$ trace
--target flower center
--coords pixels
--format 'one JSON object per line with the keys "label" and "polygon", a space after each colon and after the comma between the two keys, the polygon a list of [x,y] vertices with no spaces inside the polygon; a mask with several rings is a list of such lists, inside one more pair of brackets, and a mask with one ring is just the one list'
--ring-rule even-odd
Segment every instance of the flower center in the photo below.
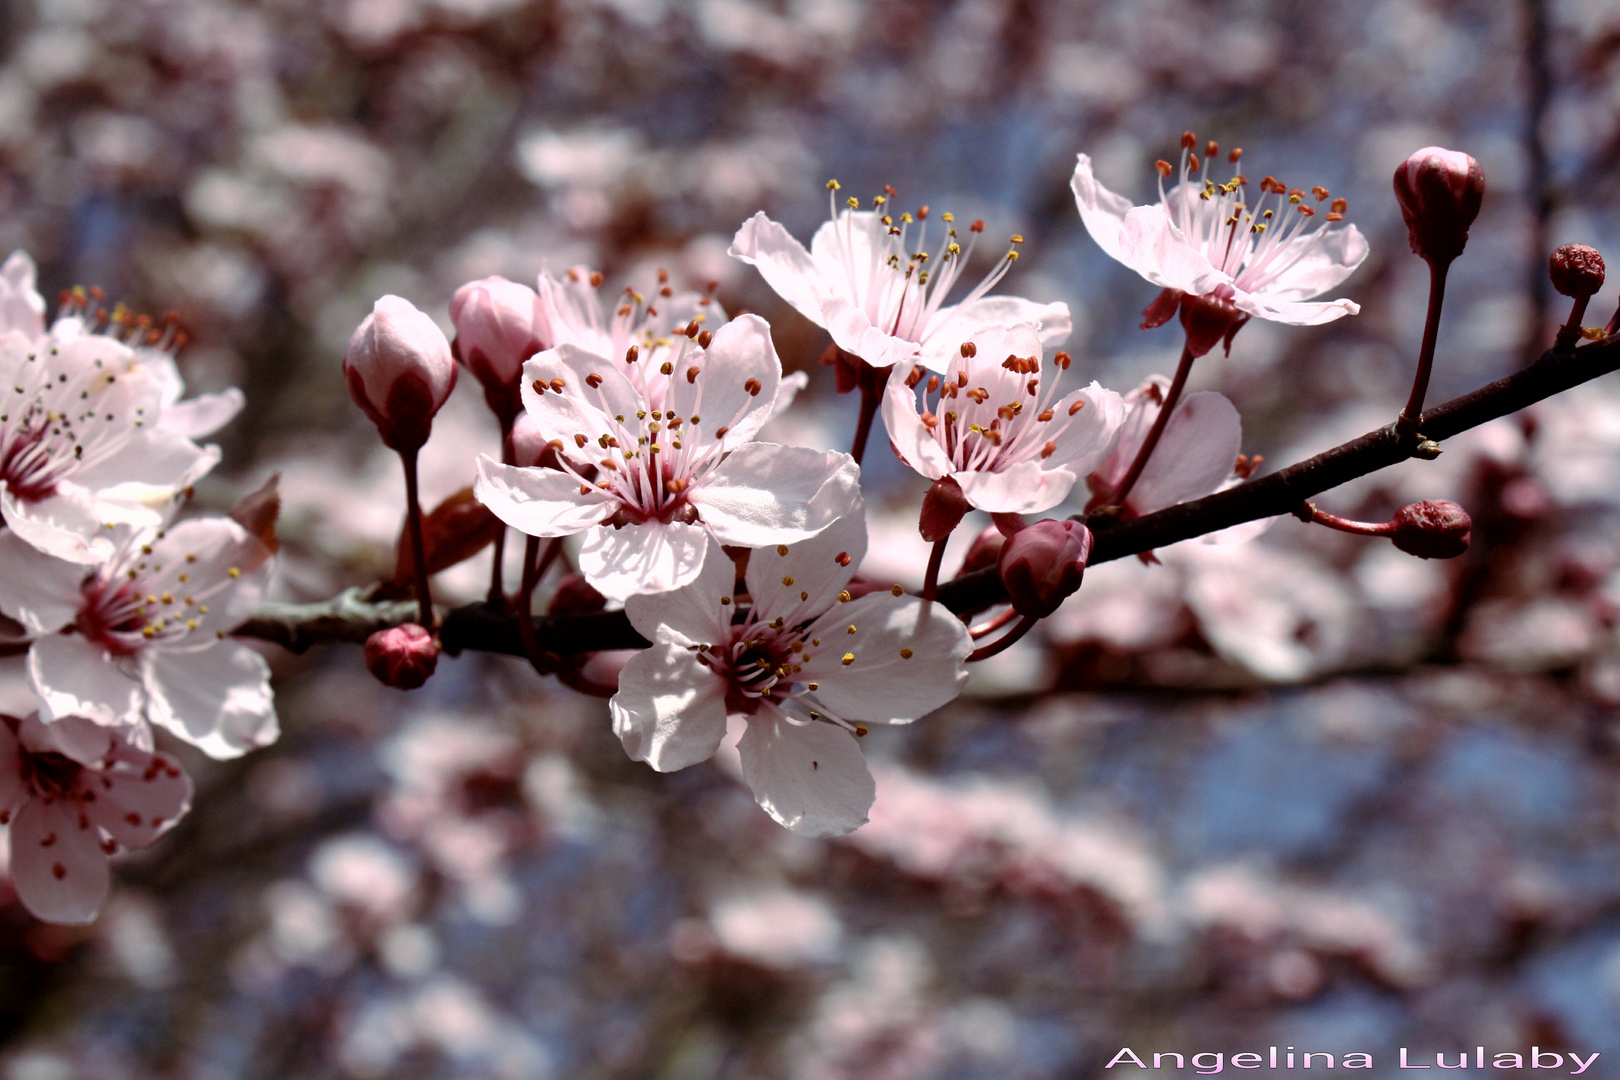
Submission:
{"label": "flower center", "polygon": [[193,575],[198,556],[191,553],[159,549],[151,545],[127,541],[102,570],[85,581],[82,605],[74,628],[113,656],[128,656],[155,645],[175,644],[197,630],[210,609],[208,601],[240,579],[241,569],[231,566],[222,580],[197,582]]}
{"label": "flower center", "polygon": [[129,439],[132,429],[144,425],[144,410],[138,407],[127,415],[106,407],[104,394],[120,378],[98,358],[78,366],[71,363],[54,344],[42,355],[37,349],[11,354],[6,365],[11,385],[0,406],[0,477],[15,496],[26,501],[39,501],[54,494],[59,483],[78,470],[109,457]]}
{"label": "flower center", "polygon": [[[1056,405],[1058,380],[1055,376],[1042,388],[1041,357],[1008,355],[999,365],[977,359],[977,346],[972,342],[964,342],[943,379],[917,366],[908,378],[908,386],[917,387],[925,377],[920,418],[953,463],[956,471],[999,471],[1029,459],[1049,457],[1056,449],[1057,441],[1086,403],[1080,398],[1060,412]],[[1065,351],[1053,357],[1059,371],[1067,370],[1072,361]]]}

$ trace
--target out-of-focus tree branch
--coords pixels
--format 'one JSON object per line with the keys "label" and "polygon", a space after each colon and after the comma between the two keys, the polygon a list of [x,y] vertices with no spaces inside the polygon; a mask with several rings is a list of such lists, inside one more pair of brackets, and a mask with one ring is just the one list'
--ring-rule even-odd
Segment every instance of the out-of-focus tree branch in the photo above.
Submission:
{"label": "out-of-focus tree branch", "polygon": [[[1219,493],[1126,521],[1091,521],[1095,536],[1090,565],[1130,556],[1247,522],[1289,513],[1303,501],[1359,477],[1425,454],[1424,440],[1438,442],[1528,406],[1620,368],[1619,337],[1571,350],[1549,350],[1528,367],[1478,390],[1426,410],[1419,433],[1398,435],[1393,423],[1286,468]],[[236,631],[237,635],[273,641],[300,652],[319,642],[362,642],[374,631],[411,620],[416,608],[410,601],[366,602],[362,590],[352,589],[323,604],[268,605]],[[559,656],[648,645],[622,612],[536,618],[538,647]],[[440,631],[445,650],[453,653],[469,650],[524,656],[515,618],[475,603],[446,613]],[[940,584],[937,600],[954,613],[980,610],[1006,600],[1006,593],[993,567]]]}

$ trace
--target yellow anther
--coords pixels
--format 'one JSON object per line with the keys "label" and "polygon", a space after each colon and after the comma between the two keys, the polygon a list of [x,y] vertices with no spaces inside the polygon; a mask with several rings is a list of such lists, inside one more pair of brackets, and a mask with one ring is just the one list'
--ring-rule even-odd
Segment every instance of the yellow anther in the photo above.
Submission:
{"label": "yellow anther", "polygon": [[891,587],[891,594],[897,597],[902,595],[904,591],[901,585],[896,584]]}
{"label": "yellow anther", "polygon": [[784,576],[781,583],[785,586],[791,586],[794,582],[795,579],[791,576]]}
{"label": "yellow anther", "polygon": [[855,660],[855,654],[851,653],[845,653],[840,661],[843,666],[850,666]]}
{"label": "yellow anther", "polygon": [[846,589],[838,594],[838,600],[841,602],[849,602],[851,599],[851,595]]}
{"label": "yellow anther", "polygon": [[826,183],[826,189],[835,191],[840,189],[841,185],[837,179],[829,179]]}
{"label": "yellow anther", "polygon": [[902,648],[900,651],[900,656],[904,659],[910,659],[914,654],[910,648]]}
{"label": "yellow anther", "polygon": [[241,572],[239,568],[233,566],[228,568],[227,571],[228,576],[234,579],[241,577]]}

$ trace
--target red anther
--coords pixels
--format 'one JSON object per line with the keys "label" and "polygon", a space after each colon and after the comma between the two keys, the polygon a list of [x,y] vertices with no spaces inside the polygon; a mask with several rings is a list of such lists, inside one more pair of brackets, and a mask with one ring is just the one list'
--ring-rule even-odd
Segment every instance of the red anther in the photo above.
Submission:
{"label": "red anther", "polygon": [[1173,169],[1170,163],[1162,159],[1155,160],[1155,169],[1160,176],[1167,178],[1172,175]]}
{"label": "red anther", "polygon": [[1328,199],[1331,194],[1330,190],[1322,186],[1318,185],[1311,188],[1311,193],[1316,197],[1319,202]]}
{"label": "red anther", "polygon": [[762,385],[758,379],[754,378],[749,378],[744,385],[745,390],[752,396],[758,396],[762,390]]}
{"label": "red anther", "polygon": [[1390,537],[1395,546],[1405,552],[1424,559],[1457,557],[1468,551],[1471,535],[1471,518],[1467,511],[1457,503],[1445,500],[1421,501],[1404,507],[1390,520],[1393,527]]}
{"label": "red anther", "polygon": [[589,280],[591,287],[595,288],[599,287],[603,284],[604,278],[602,273],[594,271],[590,273]]}
{"label": "red anther", "polygon": [[1228,161],[1235,164],[1240,160],[1243,152],[1242,148],[1238,147],[1231,150],[1228,155]]}
{"label": "red anther", "polygon": [[1092,546],[1092,535],[1085,525],[1073,520],[1046,519],[1024,527],[1005,541],[997,559],[998,570],[1014,609],[1021,615],[1032,618],[1042,618],[1055,612],[1065,599],[1079,589]]}
{"label": "red anther", "polygon": [[969,341],[961,343],[960,350],[962,357],[967,358],[972,358],[976,356],[976,343]]}
{"label": "red anther", "polygon": [[1479,212],[1485,188],[1483,173],[1477,161],[1465,153],[1430,146],[1417,151],[1398,167],[1394,175],[1394,190],[1409,232],[1411,250],[1432,264],[1447,265],[1461,253],[1467,242],[1469,228]]}
{"label": "red anther", "polygon": [[639,347],[635,345],[630,345],[627,350],[625,360],[627,364],[633,364],[639,359]]}
{"label": "red anther", "polygon": [[1602,287],[1605,279],[1605,263],[1600,253],[1590,246],[1578,244],[1566,244],[1553,251],[1549,261],[1549,272],[1552,283],[1559,293],[1572,297],[1590,297]]}
{"label": "red anther", "polygon": [[970,227],[970,231],[976,233],[981,233],[984,229],[985,226],[983,220],[975,220]]}
{"label": "red anther", "polygon": [[1189,173],[1198,173],[1200,166],[1200,160],[1197,156],[1193,156],[1188,159],[1188,169]]}
{"label": "red anther", "polygon": [[1213,157],[1217,155],[1219,151],[1218,143],[1212,139],[1207,144],[1204,152],[1206,157]]}
{"label": "red anther", "polygon": [[926,204],[919,206],[916,212],[916,217],[918,221],[926,220],[930,212],[930,206]]}
{"label": "red anther", "polygon": [[1341,197],[1333,200],[1330,204],[1330,209],[1333,213],[1342,214],[1347,211],[1347,200]]}
{"label": "red anther", "polygon": [[1186,131],[1181,138],[1181,146],[1185,149],[1192,149],[1196,147],[1197,141],[1196,136],[1190,131]]}
{"label": "red anther", "polygon": [[400,626],[375,632],[366,640],[364,652],[367,669],[384,685],[403,690],[409,690],[421,687],[434,672],[441,647],[430,633],[420,625],[407,623]]}
{"label": "red anther", "polygon": [[698,334],[697,341],[700,348],[707,349],[712,342],[713,336],[712,332],[704,330]]}

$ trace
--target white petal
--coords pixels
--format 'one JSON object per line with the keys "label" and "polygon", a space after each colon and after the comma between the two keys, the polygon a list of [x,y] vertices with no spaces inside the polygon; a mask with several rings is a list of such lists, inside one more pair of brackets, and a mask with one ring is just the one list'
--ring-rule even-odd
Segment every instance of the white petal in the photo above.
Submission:
{"label": "white petal", "polygon": [[135,657],[114,657],[81,636],[53,634],[36,640],[30,648],[27,665],[33,687],[40,700],[40,717],[47,720],[70,715],[87,716],[104,723],[127,723],[139,719],[142,696]]}
{"label": "white petal", "polygon": [[733,596],[735,581],[735,566],[725,552],[711,543],[704,558],[701,572],[689,584],[674,590],[630,596],[625,601],[626,614],[637,631],[651,641],[669,641],[692,646],[715,643],[724,639],[735,606],[723,605],[720,598]]}
{"label": "white petal", "polygon": [[905,723],[927,714],[957,697],[968,678],[964,662],[973,645],[964,625],[940,604],[928,604],[915,597],[877,593],[835,606],[814,624],[810,632],[827,643],[804,663],[798,679],[819,683],[815,695],[834,714],[844,719],[881,723]]}
{"label": "white petal", "polygon": [[1071,185],[1083,223],[1093,239],[1106,254],[1119,261],[1131,265],[1122,245],[1121,234],[1126,216],[1133,207],[1130,201],[1102,186],[1096,179],[1090,157],[1083,153],[1078,155],[1076,167],[1071,179]]}
{"label": "white petal", "polygon": [[1172,222],[1162,207],[1154,205],[1133,208],[1127,215],[1121,231],[1122,262],[1156,285],[1199,295],[1210,293],[1219,285],[1230,284],[1231,279],[1211,265],[1206,255],[1192,245]]}
{"label": "white petal", "polygon": [[45,301],[37,291],[35,264],[26,252],[19,250],[12,253],[0,267],[0,329],[17,331],[31,340],[39,338],[44,332]]}
{"label": "white petal", "polygon": [[845,351],[860,358],[870,366],[880,368],[898,364],[919,354],[920,348],[917,343],[892,336],[873,325],[863,309],[842,296],[827,299],[823,309],[823,321],[835,343]]}
{"label": "white petal", "polygon": [[751,600],[765,623],[778,616],[797,622],[827,609],[859,569],[867,549],[868,539],[863,506],[858,496],[853,508],[815,536],[790,545],[764,546],[753,551],[745,574]]}
{"label": "white petal", "polygon": [[[580,453],[570,437],[579,432],[592,439],[608,430],[606,419],[614,415],[630,415],[646,404],[626,375],[624,357],[608,358],[569,343],[540,353],[524,363],[521,391],[525,407],[540,423],[541,429],[564,441],[564,452],[574,457]],[[536,382],[548,387],[543,393],[536,390]],[[549,389],[560,384],[561,390]]]}
{"label": "white petal", "polygon": [[192,652],[154,651],[142,657],[143,679],[148,698],[147,718],[218,759],[228,759],[276,740],[279,732],[265,658],[245,644],[224,640],[209,648]]}
{"label": "white petal", "polygon": [[743,223],[727,253],[757,268],[774,291],[804,316],[818,325],[822,325],[822,302],[827,293],[827,286],[817,265],[807,250],[780,225],[760,211]]}
{"label": "white petal", "polygon": [[[680,372],[672,377],[667,403],[680,417],[701,416],[700,430],[706,435],[728,427],[722,446],[735,447],[751,440],[772,413],[781,381],[781,365],[771,339],[769,325],[756,315],[743,315],[718,329],[700,361],[691,364],[701,372],[691,382]],[[747,387],[751,381],[757,387],[752,394]]]}
{"label": "white petal", "polygon": [[1341,283],[1359,267],[1369,253],[1369,246],[1364,236],[1352,225],[1297,236],[1276,253],[1273,263],[1286,267],[1275,284],[1257,291],[1271,302],[1308,300]]}
{"label": "white petal", "polygon": [[0,514],[11,531],[39,550],[55,558],[83,565],[102,561],[112,552],[111,544],[103,537],[93,536],[102,523],[97,517],[94,501],[89,492],[70,486],[45,500],[27,501],[16,498],[4,482],[0,480]]}
{"label": "white petal", "polygon": [[1234,406],[1221,394],[1205,391],[1189,395],[1178,405],[1126,502],[1137,514],[1144,514],[1192,499],[1200,498],[1216,491],[1231,473],[1242,442],[1241,420]]}
{"label": "white petal", "polygon": [[[962,342],[976,337],[989,328],[1011,328],[1027,324],[1038,327],[1038,339],[1041,346],[1049,348],[1060,344],[1067,339],[1072,329],[1072,318],[1067,303],[1059,302],[1042,304],[1015,296],[998,295],[982,298],[973,302],[941,309],[931,323],[924,341],[923,356],[933,371],[942,371]],[[1039,355],[1038,349],[1018,355]]]}
{"label": "white petal", "polygon": [[100,768],[117,746],[126,742],[125,736],[138,730],[138,725],[106,726],[86,717],[75,715],[63,716],[49,722],[42,722],[36,714],[22,719],[18,733],[19,742],[25,752],[33,754],[60,754],[85,766]]}
{"label": "white petal", "polygon": [[100,771],[93,783],[97,799],[87,807],[92,820],[126,848],[144,849],[175,825],[191,808],[192,782],[174,759],[167,755],[126,748],[120,751],[115,762]]}
{"label": "white petal", "polygon": [[881,405],[882,417],[897,455],[911,468],[929,479],[937,479],[953,469],[952,462],[936,438],[922,422],[916,389],[905,385],[910,366],[903,364],[896,367],[888,380]]}
{"label": "white petal", "polygon": [[232,387],[220,393],[200,395],[192,399],[175,403],[164,411],[161,422],[165,428],[192,439],[202,438],[212,434],[225,426],[240,412],[245,403],[245,397],[238,388]]}
{"label": "white petal", "polygon": [[1234,304],[1241,310],[1260,318],[1289,325],[1304,326],[1321,325],[1349,315],[1359,314],[1359,305],[1347,299],[1324,302],[1298,301],[1286,302],[1273,300],[1268,296],[1240,292],[1233,297]]}
{"label": "white petal", "polygon": [[808,385],[809,377],[805,371],[797,371],[783,375],[770,410],[770,417],[775,418],[787,410],[791,405],[800,391],[804,390]]}
{"label": "white petal", "polygon": [[697,578],[704,564],[709,534],[700,526],[676,522],[662,523],[657,521],[614,528],[598,526],[587,533],[579,555],[579,567],[589,583],[610,600],[623,601],[632,595],[664,592],[684,586]]}
{"label": "white petal", "polygon": [[[1120,395],[1095,383],[1066,395],[1053,406],[1055,417],[1050,425],[1057,433],[1048,437],[1055,445],[1050,457],[1042,459],[1049,468],[1066,467],[1078,475],[1084,475],[1096,469],[1112,451],[1118,440],[1125,417],[1125,404]],[[1069,411],[1078,400],[1086,403],[1072,416]]]}
{"label": "white petal", "polygon": [[690,649],[671,643],[660,643],[635,655],[620,672],[619,690],[610,701],[614,729],[632,760],[644,761],[660,772],[677,771],[713,756],[726,731],[725,680],[703,664]]}
{"label": "white petal", "polygon": [[579,532],[611,517],[618,508],[617,499],[595,488],[582,493],[580,481],[558,470],[504,465],[481,453],[476,461],[475,497],[505,523],[529,535],[545,537],[564,536]]}
{"label": "white petal", "polygon": [[844,835],[864,824],[875,797],[875,784],[853,735],[843,729],[827,723],[794,724],[764,711],[749,718],[746,732],[739,745],[744,778],[762,808],[791,831],[811,838]]}
{"label": "white petal", "polygon": [[50,633],[70,624],[76,619],[83,599],[81,587],[90,570],[87,566],[62,560],[39,550],[9,529],[0,534],[0,597],[0,611],[22,623],[33,635]]}
{"label": "white petal", "polygon": [[794,542],[815,534],[836,519],[852,511],[859,496],[859,468],[848,454],[756,442],[746,444],[733,451],[720,466],[699,480],[687,497],[698,509],[702,520],[722,543],[751,547]]}
{"label": "white petal", "polygon": [[81,924],[92,921],[105,900],[110,886],[110,870],[98,831],[72,799],[57,799],[48,804],[36,796],[21,805],[10,827],[10,872],[20,900],[36,917],[54,923]]}
{"label": "white petal", "polygon": [[993,513],[1039,513],[1055,506],[1066,498],[1078,478],[1078,473],[1062,467],[1052,468],[1037,460],[1027,460],[996,471],[958,472],[952,474],[961,487],[965,497],[972,506]]}

